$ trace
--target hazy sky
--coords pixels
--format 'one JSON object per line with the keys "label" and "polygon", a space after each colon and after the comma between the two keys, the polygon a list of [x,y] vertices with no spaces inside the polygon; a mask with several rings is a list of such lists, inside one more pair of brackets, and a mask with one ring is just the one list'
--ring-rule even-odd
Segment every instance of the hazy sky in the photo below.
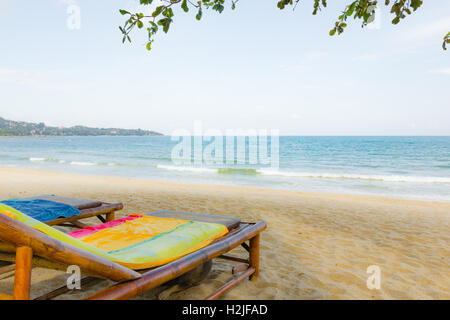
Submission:
{"label": "hazy sky", "polygon": [[[179,128],[192,129],[195,120],[201,120],[205,128],[230,129],[234,128],[279,129],[282,134],[319,135],[450,135],[450,50],[444,52],[441,47],[442,38],[450,29],[450,0],[426,0],[420,10],[396,26],[390,24],[391,16],[383,7],[376,25],[370,29],[360,29],[360,23],[351,20],[345,33],[339,37],[329,37],[328,33],[335,19],[348,1],[330,1],[328,9],[312,17],[312,0],[302,1],[294,12],[290,9],[280,11],[276,6],[277,0],[240,0],[235,11],[227,9],[220,16],[212,11],[204,12],[202,22],[195,21],[193,13],[175,12],[175,21],[168,34],[158,38],[151,52],[145,51],[145,32],[135,34],[132,44],[123,45],[118,27],[124,20],[117,10],[137,8],[138,1],[124,0],[40,0],[0,0],[0,116],[10,119],[68,126],[78,124],[102,127],[116,127],[153,129],[168,134]],[[67,26],[69,4],[77,4],[81,11],[81,29],[70,30]]]}

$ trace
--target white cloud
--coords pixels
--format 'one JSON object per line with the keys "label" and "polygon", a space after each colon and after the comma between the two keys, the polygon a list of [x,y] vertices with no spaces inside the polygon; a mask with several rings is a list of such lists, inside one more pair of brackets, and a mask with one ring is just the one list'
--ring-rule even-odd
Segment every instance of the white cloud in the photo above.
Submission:
{"label": "white cloud", "polygon": [[409,127],[412,129],[416,129],[417,127],[417,123],[415,121],[411,121],[410,123],[409,121]]}
{"label": "white cloud", "polygon": [[304,53],[299,60],[301,62],[296,62],[293,64],[287,63],[289,64],[281,64],[280,67],[283,71],[289,71],[300,72],[312,70],[314,69],[314,64],[320,63],[323,59],[330,55],[329,54],[329,53],[325,51],[311,51]]}
{"label": "white cloud", "polygon": [[76,0],[58,0],[58,3],[69,6],[69,5],[73,5],[77,3]]}
{"label": "white cloud", "polygon": [[329,53],[325,51],[312,51],[305,53],[305,55],[304,55],[307,60],[315,60],[323,58],[329,55]]}
{"label": "white cloud", "polygon": [[355,61],[362,61],[366,62],[371,61],[376,61],[384,57],[386,55],[379,53],[364,53],[354,58]]}
{"label": "white cloud", "polygon": [[67,81],[68,76],[70,79],[70,72],[57,70],[51,71],[27,71],[15,69],[3,68],[0,67],[0,83],[18,86],[24,86],[42,89],[48,89],[65,90],[82,88],[83,84]]}
{"label": "white cloud", "polygon": [[428,71],[431,73],[435,74],[450,75],[450,68],[442,68],[440,69],[435,69]]}
{"label": "white cloud", "polygon": [[421,25],[412,29],[407,30],[405,37],[410,40],[424,39],[428,38],[429,39],[442,38],[448,33],[450,25],[450,16],[448,17],[434,21],[430,23]]}
{"label": "white cloud", "polygon": [[284,65],[280,65],[280,69],[284,71],[294,71],[298,72],[307,70],[306,66],[301,64],[297,64],[293,65],[288,65],[290,66]]}

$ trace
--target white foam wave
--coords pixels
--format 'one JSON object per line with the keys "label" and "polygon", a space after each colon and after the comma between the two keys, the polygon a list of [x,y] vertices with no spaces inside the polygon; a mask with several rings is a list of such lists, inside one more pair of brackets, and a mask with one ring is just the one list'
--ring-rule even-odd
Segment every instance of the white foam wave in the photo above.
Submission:
{"label": "white foam wave", "polygon": [[74,161],[70,162],[71,165],[86,166],[93,166],[97,165],[97,163],[89,162],[83,162]]}
{"label": "white foam wave", "polygon": [[379,181],[392,182],[405,182],[428,183],[450,183],[450,178],[444,177],[411,176],[385,175],[366,175],[358,174],[336,173],[322,173],[300,172],[293,172],[273,170],[269,170],[262,169],[256,171],[263,175],[283,176],[288,177],[310,178],[327,179],[342,179],[365,180]]}
{"label": "white foam wave", "polygon": [[60,160],[52,158],[46,158],[36,157],[32,157],[28,159],[30,160],[28,161],[35,162],[60,162]]}
{"label": "white foam wave", "polygon": [[217,173],[218,171],[217,169],[207,168],[195,167],[181,166],[161,165],[157,164],[156,167],[157,168],[173,171],[181,171],[196,172],[200,172]]}
{"label": "white foam wave", "polygon": [[[401,182],[424,183],[450,183],[450,177],[438,177],[416,176],[383,175],[367,175],[361,174],[339,173],[324,173],[302,172],[283,171],[270,169],[257,169],[255,173],[262,175],[280,176],[284,177],[301,178],[328,179],[338,179],[361,180],[373,181],[392,182]],[[220,169],[198,167],[163,165],[156,165],[157,168],[174,171],[178,171],[216,173],[220,173]]]}

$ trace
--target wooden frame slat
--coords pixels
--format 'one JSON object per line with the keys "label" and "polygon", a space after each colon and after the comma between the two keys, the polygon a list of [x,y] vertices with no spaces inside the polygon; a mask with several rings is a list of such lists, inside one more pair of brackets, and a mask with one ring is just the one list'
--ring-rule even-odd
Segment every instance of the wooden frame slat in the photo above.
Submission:
{"label": "wooden frame slat", "polygon": [[[70,291],[71,291],[67,286],[67,285],[60,287],[50,292],[36,298],[33,300],[49,300],[66,293]],[[103,279],[92,277],[85,277],[81,279],[80,284],[81,288],[84,289],[88,287],[92,286],[102,281],[103,281]]]}
{"label": "wooden frame slat", "polygon": [[60,218],[52,220],[45,224],[52,225],[59,225],[64,223],[76,221],[96,216],[106,215],[110,217],[114,217],[114,211],[118,211],[123,209],[123,203],[108,204],[110,203],[103,203],[102,205],[97,207],[81,210],[81,213],[78,215],[66,218]]}
{"label": "wooden frame slat", "polygon": [[7,273],[8,273],[15,270],[15,264],[12,264],[7,266],[1,267],[0,268],[0,275]]}
{"label": "wooden frame slat", "polygon": [[235,277],[226,283],[218,289],[213,293],[207,297],[206,298],[205,300],[214,300],[218,299],[221,295],[228,291],[244,280],[249,277],[255,272],[255,268],[249,268],[241,274]]}
{"label": "wooden frame slat", "polygon": [[234,261],[235,262],[245,263],[249,264],[249,260],[242,258],[231,256],[226,255],[222,255],[218,257],[218,258],[226,260]]}

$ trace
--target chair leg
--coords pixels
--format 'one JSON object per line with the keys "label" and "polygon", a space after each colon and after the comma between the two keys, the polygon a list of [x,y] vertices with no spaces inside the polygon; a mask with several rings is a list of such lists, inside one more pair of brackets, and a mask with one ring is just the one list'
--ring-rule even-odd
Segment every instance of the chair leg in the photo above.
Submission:
{"label": "chair leg", "polygon": [[257,279],[259,275],[259,270],[260,250],[260,234],[257,234],[257,235],[250,239],[250,257],[249,261],[250,263],[250,267],[255,269],[254,273],[250,275],[250,280],[253,281],[257,280]]}
{"label": "chair leg", "polygon": [[32,249],[28,247],[23,246],[16,249],[16,263],[14,283],[14,300],[29,300],[30,296],[31,273],[32,265]]}
{"label": "chair leg", "polygon": [[106,222],[114,221],[115,219],[115,211],[113,211],[111,212],[106,214]]}

